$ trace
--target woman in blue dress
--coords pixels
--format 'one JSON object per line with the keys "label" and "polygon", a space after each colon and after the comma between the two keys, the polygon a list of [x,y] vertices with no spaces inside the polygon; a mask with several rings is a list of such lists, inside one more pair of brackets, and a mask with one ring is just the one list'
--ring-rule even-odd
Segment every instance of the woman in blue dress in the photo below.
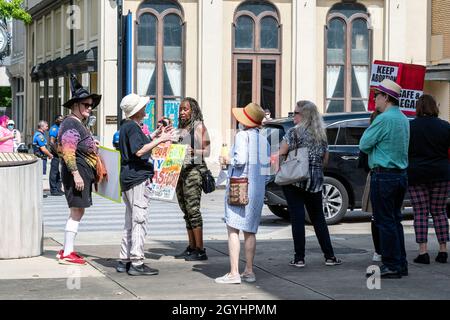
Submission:
{"label": "woman in blue dress", "polygon": [[[228,199],[230,184],[228,180],[225,201],[225,222],[227,226],[230,263],[230,272],[223,276],[215,279],[216,283],[241,283],[241,281],[252,282],[256,281],[253,267],[256,245],[256,236],[261,217],[266,183],[270,173],[270,148],[266,138],[260,134],[259,129],[265,116],[263,109],[258,104],[250,103],[244,108],[233,108],[232,112],[239,124],[240,129],[235,137],[235,142],[229,158],[221,158],[221,164],[228,164],[228,177],[249,178],[248,193],[249,203],[244,206],[228,205]],[[242,230],[244,234],[245,244],[246,267],[243,273],[239,275],[239,259],[240,245],[239,234]]]}

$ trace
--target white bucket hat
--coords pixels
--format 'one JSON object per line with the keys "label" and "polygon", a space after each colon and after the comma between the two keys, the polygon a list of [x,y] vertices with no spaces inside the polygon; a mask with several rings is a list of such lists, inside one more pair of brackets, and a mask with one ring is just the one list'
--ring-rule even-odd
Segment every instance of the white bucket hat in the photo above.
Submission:
{"label": "white bucket hat", "polygon": [[136,94],[132,93],[124,97],[121,102],[120,106],[126,117],[127,118],[131,117],[147,105],[150,99],[149,97],[142,97]]}
{"label": "white bucket hat", "polygon": [[14,125],[15,125],[15,124],[14,120],[9,120],[7,124],[8,125],[12,125],[10,124]]}

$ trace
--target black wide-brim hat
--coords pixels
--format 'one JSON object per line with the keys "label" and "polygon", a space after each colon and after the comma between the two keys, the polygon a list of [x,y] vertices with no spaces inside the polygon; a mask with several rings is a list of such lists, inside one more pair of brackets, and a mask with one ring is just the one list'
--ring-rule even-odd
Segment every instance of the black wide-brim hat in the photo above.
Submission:
{"label": "black wide-brim hat", "polygon": [[63,106],[67,108],[71,108],[72,105],[76,103],[86,99],[91,98],[93,101],[92,109],[96,108],[100,102],[102,96],[94,93],[90,93],[84,88],[82,86],[78,81],[75,75],[71,74],[70,79],[71,86],[72,98],[63,104]]}

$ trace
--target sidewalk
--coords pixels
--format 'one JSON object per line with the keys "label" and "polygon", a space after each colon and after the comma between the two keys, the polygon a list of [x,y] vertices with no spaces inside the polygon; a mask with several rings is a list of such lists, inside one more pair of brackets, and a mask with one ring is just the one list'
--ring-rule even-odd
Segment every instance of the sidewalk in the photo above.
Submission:
{"label": "sidewalk", "polygon": [[[306,267],[301,270],[287,265],[292,256],[293,247],[288,228],[284,232],[284,238],[258,240],[255,267],[257,282],[253,284],[229,285],[219,285],[214,282],[214,278],[225,274],[228,270],[227,242],[223,240],[205,241],[209,260],[200,262],[189,262],[174,259],[173,255],[185,249],[185,242],[175,241],[151,241],[146,244],[146,263],[160,270],[159,276],[135,277],[117,273],[114,268],[120,245],[98,244],[85,245],[83,240],[76,249],[90,262],[86,266],[78,267],[59,265],[54,257],[61,247],[59,243],[50,238],[45,238],[45,252],[43,256],[29,259],[13,260],[0,260],[0,299],[153,299],[246,300],[273,299],[277,300],[330,299],[450,299],[450,269],[448,264],[439,264],[434,261],[436,242],[430,234],[430,254],[433,259],[431,265],[419,265],[411,262],[417,253],[413,235],[409,232],[406,236],[410,275],[401,279],[391,280],[381,280],[381,290],[368,290],[365,276],[366,268],[371,265],[372,247],[370,234],[347,232],[352,229],[341,228],[345,225],[330,227],[336,255],[345,262],[340,266],[326,267],[315,236],[309,236],[307,240]],[[243,260],[241,264],[241,272],[244,266]]]}

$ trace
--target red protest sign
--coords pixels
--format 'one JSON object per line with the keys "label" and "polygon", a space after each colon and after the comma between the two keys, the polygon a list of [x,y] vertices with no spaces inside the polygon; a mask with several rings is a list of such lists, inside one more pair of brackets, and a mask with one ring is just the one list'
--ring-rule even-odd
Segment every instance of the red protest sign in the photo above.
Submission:
{"label": "red protest sign", "polygon": [[[399,102],[400,109],[406,114],[415,115],[415,108],[417,100],[423,93],[424,83],[425,79],[426,67],[421,65],[407,64],[394,62],[375,60],[372,66],[372,71],[370,85],[371,89],[377,86],[386,78],[390,79],[400,85],[402,88],[401,96]],[[374,91],[371,90],[369,98],[369,111],[375,110]]]}

